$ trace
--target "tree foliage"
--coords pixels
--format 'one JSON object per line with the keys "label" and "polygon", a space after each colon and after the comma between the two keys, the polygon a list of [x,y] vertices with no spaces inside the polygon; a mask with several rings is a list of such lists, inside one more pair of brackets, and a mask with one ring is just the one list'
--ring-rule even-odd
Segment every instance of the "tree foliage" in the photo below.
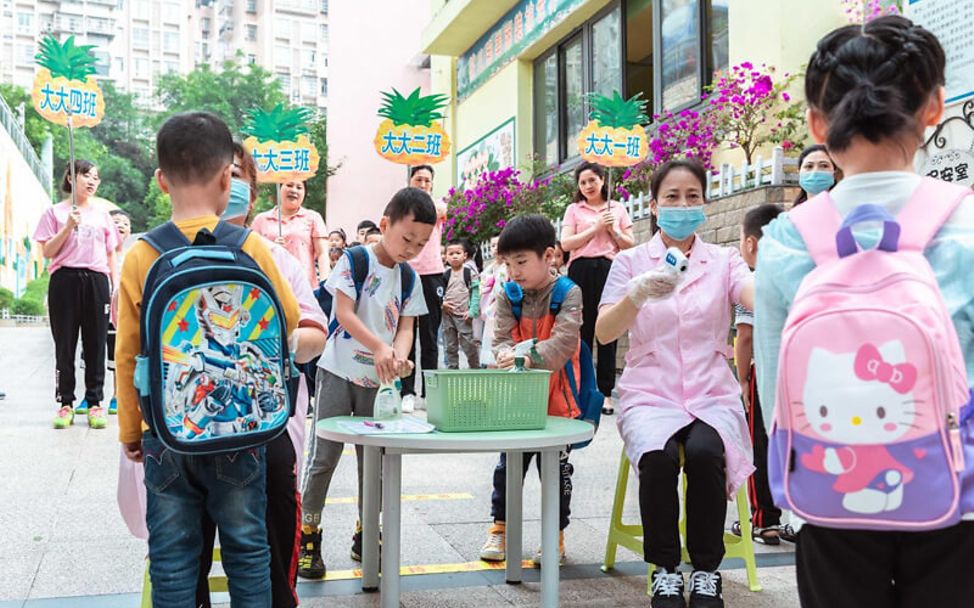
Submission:
{"label": "tree foliage", "polygon": [[[139,106],[135,96],[118,90],[111,81],[100,81],[107,109],[103,121],[93,129],[75,129],[74,134],[75,156],[92,161],[98,166],[101,179],[98,195],[115,203],[132,217],[133,231],[143,231],[168,219],[171,207],[167,196],[159,190],[153,176],[157,163],[155,151],[155,132],[172,113],[196,110],[208,111],[222,117],[236,138],[243,139],[241,129],[249,110],[256,108],[270,109],[279,103],[288,109],[292,108],[277,78],[259,65],[242,63],[242,55],[238,53],[237,58],[223,63],[218,72],[203,64],[187,74],[170,73],[160,77],[154,99],[161,112]],[[34,110],[28,89],[0,83],[0,94],[14,110],[23,102],[25,109],[25,132],[36,152],[40,154],[45,137],[50,133],[53,139],[53,165],[54,188],[58,189],[69,158],[68,129],[47,122]],[[307,207],[323,213],[325,209],[327,179],[336,169],[327,166],[326,117],[316,111],[308,125],[310,138],[317,148],[322,161],[322,168],[316,177],[308,181]],[[271,208],[274,203],[274,187],[265,185],[259,189],[258,208]],[[54,192],[56,199],[64,193]]]}

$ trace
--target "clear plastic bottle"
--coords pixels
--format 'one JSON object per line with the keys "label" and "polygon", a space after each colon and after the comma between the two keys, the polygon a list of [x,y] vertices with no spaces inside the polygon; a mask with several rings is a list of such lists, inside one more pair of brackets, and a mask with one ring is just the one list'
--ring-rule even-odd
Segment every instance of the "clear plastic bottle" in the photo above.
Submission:
{"label": "clear plastic bottle", "polygon": [[376,420],[397,420],[402,417],[401,398],[401,381],[397,378],[393,382],[382,384],[379,389],[375,397],[373,417]]}

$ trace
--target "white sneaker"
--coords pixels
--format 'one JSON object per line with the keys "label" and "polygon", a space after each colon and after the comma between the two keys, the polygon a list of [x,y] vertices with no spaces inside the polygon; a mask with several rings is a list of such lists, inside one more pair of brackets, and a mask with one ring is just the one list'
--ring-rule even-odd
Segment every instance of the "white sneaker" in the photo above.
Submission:
{"label": "white sneaker", "polygon": [[401,405],[403,413],[413,413],[415,409],[415,403],[416,399],[414,395],[407,395],[402,398]]}

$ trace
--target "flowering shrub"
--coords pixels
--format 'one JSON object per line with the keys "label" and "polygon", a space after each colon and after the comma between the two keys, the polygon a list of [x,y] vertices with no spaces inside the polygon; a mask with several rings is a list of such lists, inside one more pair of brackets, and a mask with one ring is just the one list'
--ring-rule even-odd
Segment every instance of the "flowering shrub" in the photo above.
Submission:
{"label": "flowering shrub", "polygon": [[902,14],[900,3],[898,0],[843,0],[842,3],[845,13],[850,24],[864,24],[876,18],[886,15],[895,15]]}
{"label": "flowering shrub", "polygon": [[500,233],[510,218],[529,213],[540,213],[550,218],[560,217],[568,201],[568,192],[573,192],[574,186],[571,176],[562,174],[524,182],[520,180],[521,171],[508,167],[497,171],[482,173],[470,188],[464,190],[450,189],[447,196],[448,214],[445,227],[447,240],[466,238],[475,243],[483,242]]}
{"label": "flowering shrub", "polygon": [[797,136],[804,127],[804,106],[802,102],[793,100],[787,91],[800,74],[786,74],[776,82],[774,66],[763,65],[757,70],[751,62],[744,62],[731,68],[727,73],[719,75],[710,89],[709,104],[711,111],[716,114],[718,137],[732,148],[740,148],[744,153],[749,165],[756,150],[767,143],[779,144],[787,150],[792,147]]}

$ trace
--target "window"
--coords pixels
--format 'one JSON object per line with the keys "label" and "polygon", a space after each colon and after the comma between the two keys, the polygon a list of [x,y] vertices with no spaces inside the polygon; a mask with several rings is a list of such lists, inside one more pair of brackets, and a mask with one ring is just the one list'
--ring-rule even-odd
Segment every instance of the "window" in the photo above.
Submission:
{"label": "window", "polygon": [[208,36],[210,32],[211,28],[211,21],[209,17],[203,17],[201,20],[201,29],[204,36]]}
{"label": "window", "polygon": [[179,68],[178,62],[170,60],[166,60],[164,63],[164,67],[165,73],[173,73],[178,72]]}
{"label": "window", "polygon": [[180,36],[178,32],[167,32],[169,31],[163,33],[163,49],[167,52],[178,52],[180,44]]}
{"label": "window", "polygon": [[301,36],[302,42],[314,42],[316,38],[317,30],[315,22],[310,19],[306,19],[301,22]]}
{"label": "window", "polygon": [[246,41],[257,41],[257,26],[252,24],[246,24]]}
{"label": "window", "polygon": [[607,15],[592,25],[592,91],[604,95],[611,95],[613,91],[619,88],[622,82],[622,62],[621,57],[622,49],[619,43],[621,23],[621,8],[618,6]]}
{"label": "window", "polygon": [[305,97],[316,97],[318,88],[317,85],[317,79],[313,77],[302,77],[302,95]]}
{"label": "window", "polygon": [[149,61],[145,58],[133,58],[133,75],[138,78],[147,78],[149,75]]}
{"label": "window", "polygon": [[314,69],[316,64],[316,51],[308,49],[301,50],[302,60],[302,67],[306,69]]}
{"label": "window", "polygon": [[277,76],[279,81],[281,84],[282,90],[286,93],[290,93],[291,83],[291,79],[289,74],[278,74]]}
{"label": "window", "polygon": [[17,33],[21,34],[32,35],[34,34],[33,23],[33,14],[31,13],[17,12]]}
{"label": "window", "polygon": [[148,20],[150,17],[150,5],[148,0],[134,0],[132,4],[132,16],[137,19]]}
{"label": "window", "polygon": [[328,44],[329,37],[328,24],[321,24],[319,27],[319,42],[324,45]]}
{"label": "window", "polygon": [[275,46],[274,57],[276,66],[290,66],[292,62],[292,56],[290,47],[281,45]]}
{"label": "window", "polygon": [[16,59],[18,64],[26,64],[33,65],[35,58],[34,59],[35,52],[33,44],[18,44],[16,47]]}
{"label": "window", "polygon": [[320,12],[324,14],[328,14],[328,0],[320,0]]}
{"label": "window", "polygon": [[547,166],[556,166],[577,156],[576,139],[588,121],[588,104],[585,97],[592,92],[609,93],[623,88],[622,63],[621,8],[617,2],[598,15],[535,62],[535,149]]}
{"label": "window", "polygon": [[328,78],[320,78],[320,95],[327,98],[328,92]]}
{"label": "window", "polygon": [[149,29],[147,28],[136,27],[132,29],[132,47],[139,48],[147,49],[149,46]]}
{"label": "window", "polygon": [[248,54],[247,56],[247,60],[249,64],[255,64],[257,63],[257,59],[256,55],[252,54]]}
{"label": "window", "polygon": [[257,0],[247,0],[246,9],[247,13],[253,14],[257,14]]}
{"label": "window", "polygon": [[181,4],[177,2],[162,2],[162,18],[164,22],[171,24],[179,24],[181,16]]}
{"label": "window", "polygon": [[95,57],[96,61],[95,65],[96,75],[101,76],[108,76],[111,65],[111,57],[107,52],[98,50],[97,49],[92,51],[92,55]]}
{"label": "window", "polygon": [[649,114],[653,113],[655,96],[653,63],[654,57],[654,43],[655,37],[653,16],[654,8],[653,3],[642,0],[626,0],[626,13],[625,26],[626,36],[625,63],[626,95],[631,96],[641,92],[648,103],[647,108]]}
{"label": "window", "polygon": [[728,0],[668,0],[663,4],[659,41],[661,60],[657,85],[660,93],[657,103],[659,107],[671,110],[696,103],[705,86],[710,83],[714,72],[726,68],[728,63]]}
{"label": "window", "polygon": [[278,21],[277,28],[276,37],[290,40],[292,37],[292,24],[291,20],[285,19],[281,19]]}

